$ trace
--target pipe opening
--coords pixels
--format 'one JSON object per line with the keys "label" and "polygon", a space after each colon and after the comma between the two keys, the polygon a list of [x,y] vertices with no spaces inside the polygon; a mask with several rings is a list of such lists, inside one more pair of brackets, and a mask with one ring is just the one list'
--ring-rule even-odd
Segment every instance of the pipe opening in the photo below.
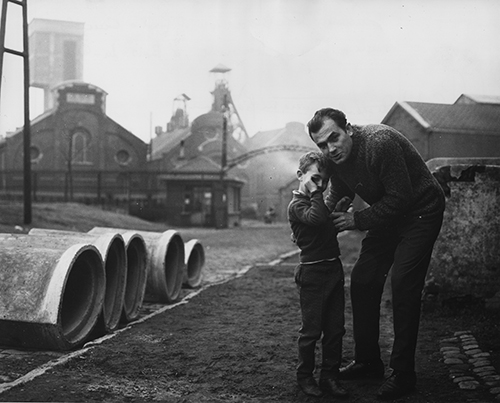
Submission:
{"label": "pipe opening", "polygon": [[99,311],[101,306],[98,300],[102,295],[100,291],[100,283],[102,280],[102,266],[98,255],[92,251],[87,250],[82,252],[76,259],[67,278],[61,304],[60,316],[62,333],[70,343],[81,340],[83,335],[88,335],[91,326],[96,322],[91,320],[92,316],[97,317]]}
{"label": "pipe opening", "polygon": [[196,278],[200,275],[200,271],[204,264],[204,255],[203,251],[199,248],[195,246],[192,250],[187,263],[187,273],[188,279]]}
{"label": "pipe opening", "polygon": [[111,327],[111,331],[118,323],[120,318],[123,305],[123,294],[125,285],[126,267],[126,261],[124,245],[120,238],[115,238],[109,247],[107,255],[105,258],[105,266],[106,284],[105,297],[103,307],[103,314],[105,323]]}
{"label": "pipe opening", "polygon": [[184,245],[181,239],[174,235],[168,245],[164,261],[165,278],[167,289],[168,294],[172,296],[177,293],[179,278],[181,275],[181,270],[184,258]]}
{"label": "pipe opening", "polygon": [[139,310],[141,304],[144,296],[144,291],[146,280],[146,257],[147,253],[144,242],[139,237],[131,240],[127,248],[127,280],[124,301],[124,312],[127,320],[134,319],[129,316],[134,315],[134,312]]}

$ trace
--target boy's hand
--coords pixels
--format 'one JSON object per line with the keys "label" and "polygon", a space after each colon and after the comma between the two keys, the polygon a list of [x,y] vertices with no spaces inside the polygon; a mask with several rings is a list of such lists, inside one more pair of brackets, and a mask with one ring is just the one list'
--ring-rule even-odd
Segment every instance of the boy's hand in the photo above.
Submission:
{"label": "boy's hand", "polygon": [[352,201],[349,197],[345,196],[343,198],[338,201],[334,209],[334,212],[347,212],[348,210],[352,205]]}
{"label": "boy's hand", "polygon": [[309,176],[307,180],[304,183],[305,186],[309,193],[310,194],[311,194],[315,191],[319,189],[318,188],[317,184],[313,181],[311,177]]}

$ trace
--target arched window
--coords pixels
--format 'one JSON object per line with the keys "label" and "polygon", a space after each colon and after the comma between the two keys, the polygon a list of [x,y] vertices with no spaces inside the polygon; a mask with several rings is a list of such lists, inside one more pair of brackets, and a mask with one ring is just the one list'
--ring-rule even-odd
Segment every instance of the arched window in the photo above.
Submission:
{"label": "arched window", "polygon": [[72,138],[72,163],[77,163],[83,164],[90,163],[88,158],[88,154],[90,136],[85,132],[80,130],[73,133]]}

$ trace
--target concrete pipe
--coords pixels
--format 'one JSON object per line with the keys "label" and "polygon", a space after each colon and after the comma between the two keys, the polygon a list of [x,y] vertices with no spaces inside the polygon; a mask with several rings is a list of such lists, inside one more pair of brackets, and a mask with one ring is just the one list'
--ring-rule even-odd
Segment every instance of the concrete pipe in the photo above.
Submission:
{"label": "concrete pipe", "polygon": [[0,237],[0,344],[17,347],[56,350],[70,350],[81,346],[87,339],[98,318],[102,308],[105,291],[105,276],[100,251],[92,244],[75,244],[66,249],[56,248],[49,245],[45,248],[19,244],[8,237]]}
{"label": "concrete pipe", "polygon": [[[176,301],[179,297],[182,287],[184,259],[184,243],[179,233],[174,230],[168,230],[164,232],[137,231],[144,239],[148,253],[147,259],[148,273],[144,300],[150,302],[161,302],[170,303]],[[95,227],[88,233],[93,234],[105,233],[111,231],[116,231],[122,233],[130,230],[102,227]]]}
{"label": "concrete pipe", "polygon": [[200,242],[196,238],[184,243],[185,253],[185,263],[183,277],[183,286],[190,288],[194,288],[199,286],[201,282],[202,278],[202,270],[204,266],[205,262],[205,254],[204,249]]}
{"label": "concrete pipe", "polygon": [[122,234],[125,244],[127,256],[127,278],[124,301],[121,321],[127,323],[136,320],[139,316],[144,298],[147,278],[147,251],[144,239],[141,235],[134,231],[127,231]]}
{"label": "concrete pipe", "polygon": [[96,327],[92,333],[91,338],[95,338],[111,332],[118,328],[123,308],[126,283],[127,269],[127,259],[124,240],[121,234],[111,232],[98,236],[90,235],[86,233],[58,230],[42,229],[34,228],[29,231],[28,236],[37,239],[48,239],[55,244],[68,245],[84,242],[94,244],[102,255],[105,273],[105,298],[102,308],[102,312],[97,321]]}

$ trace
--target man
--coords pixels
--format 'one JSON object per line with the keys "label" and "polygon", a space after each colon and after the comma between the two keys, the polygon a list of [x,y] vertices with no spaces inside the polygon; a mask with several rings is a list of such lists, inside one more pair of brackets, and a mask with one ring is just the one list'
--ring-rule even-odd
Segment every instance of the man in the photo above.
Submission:
{"label": "man", "polygon": [[347,196],[352,199],[356,194],[370,206],[365,209],[353,212],[333,212],[331,216],[338,230],[368,230],[351,275],[351,294],[355,348],[354,361],[340,370],[339,379],[349,379],[384,376],[384,365],[381,359],[378,341],[379,333],[380,302],[386,277],[391,267],[394,340],[390,361],[392,372],[379,389],[377,395],[381,399],[393,399],[411,392],[416,386],[415,353],[420,316],[421,295],[434,244],[441,227],[445,203],[443,191],[412,144],[401,134],[393,128],[383,125],[354,126],[348,123],[343,112],[329,107],[316,112],[307,125],[310,137],[333,164],[333,174],[330,179],[330,189],[326,199],[326,204],[330,211],[342,197]]}

